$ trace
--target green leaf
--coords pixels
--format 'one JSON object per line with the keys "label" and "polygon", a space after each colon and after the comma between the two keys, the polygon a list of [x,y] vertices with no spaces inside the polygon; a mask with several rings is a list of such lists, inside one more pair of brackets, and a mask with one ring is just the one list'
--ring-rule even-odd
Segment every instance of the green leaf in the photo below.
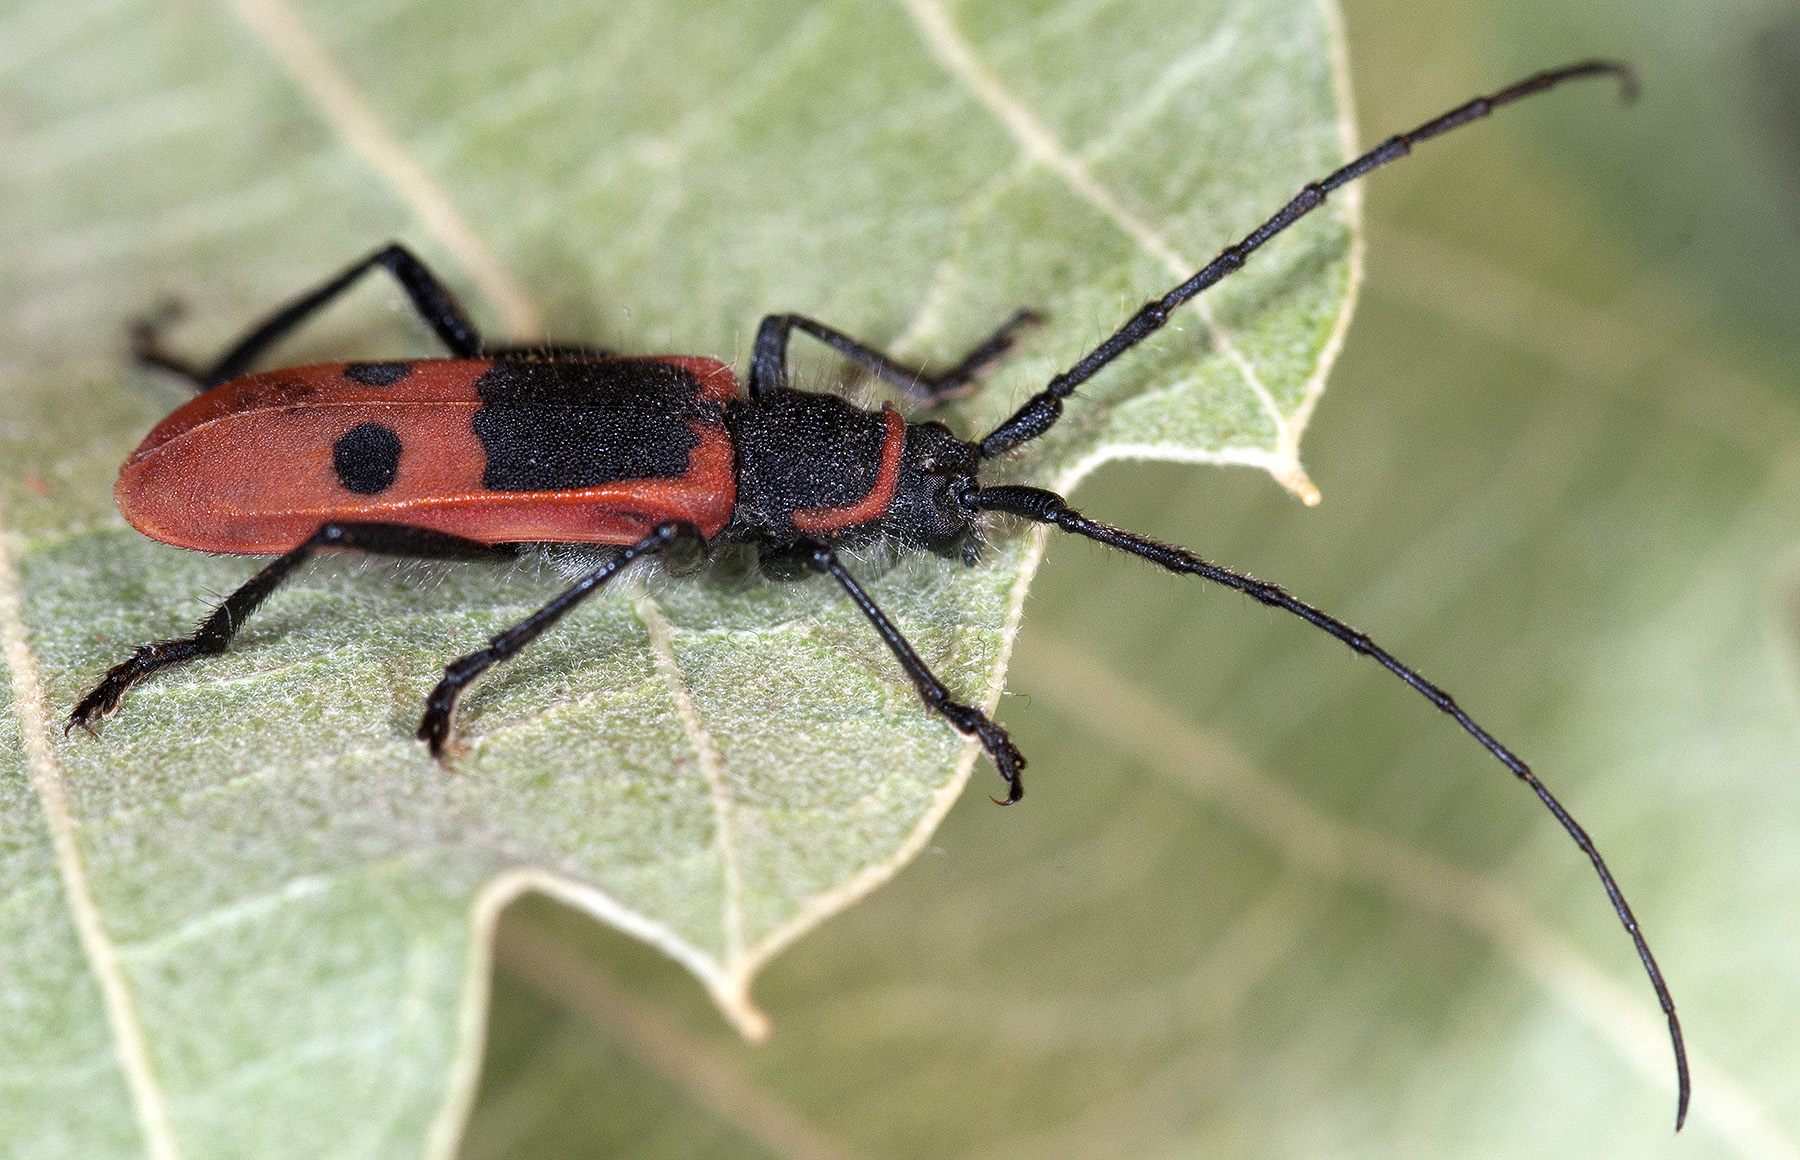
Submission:
{"label": "green leaf", "polygon": [[621,940],[589,936],[572,960],[520,939],[496,988],[495,1031],[466,1156],[761,1155],[961,1156],[1669,1157],[1794,1157],[1800,1150],[1800,1050],[1791,998],[1800,984],[1800,809],[1796,602],[1800,533],[1800,350],[1791,321],[1800,305],[1792,74],[1765,59],[1800,29],[1793,5],[1519,1],[1462,6],[1359,0],[1348,11],[1367,141],[1542,66],[1605,50],[1640,66],[1646,89],[1629,110],[1601,88],[1558,93],[1432,144],[1371,183],[1370,280],[1330,395],[1306,438],[1325,504],[1302,511],[1253,475],[1150,466],[1100,473],[1079,494],[1084,511],[1204,550],[1342,614],[1434,678],[1535,766],[1594,835],[1636,908],[1682,1011],[1697,1071],[1689,1126],[1672,1134],[1673,1067],[1643,975],[1581,856],[1525,791],[1412,693],[1303,625],[1076,545],[1052,549],[1035,587],[1004,716],[1035,763],[1029,822],[968,800],[894,884],[772,965],[758,986],[779,1033],[755,1052],[711,1032],[672,974]]}
{"label": "green leaf", "polygon": [[[778,1033],[755,1051],[713,1031],[676,976],[622,940],[587,934],[574,954],[525,939],[505,944],[489,1058],[465,1157],[668,1155],[1420,1157],[1792,1157],[1800,1152],[1800,1048],[1791,998],[1800,986],[1800,706],[1795,617],[1800,535],[1800,345],[1788,320],[1800,315],[1792,70],[1765,71],[1762,55],[1800,29],[1793,6],[1518,0],[1461,7],[1359,0],[1348,11],[1365,141],[1541,67],[1604,50],[1641,67],[1645,94],[1626,110],[1601,86],[1557,93],[1432,144],[1371,182],[1370,281],[1306,451],[1326,502],[1304,511],[1253,475],[1148,465],[1099,473],[1077,496],[1086,512],[1203,550],[1343,615],[1436,680],[1534,765],[1593,834],[1626,890],[1669,979],[1697,1066],[1687,1129],[1672,1134],[1673,1067],[1649,990],[1588,865],[1524,789],[1393,678],[1290,619],[1075,544],[1051,548],[1034,591],[1002,714],[1034,761],[1033,795],[1019,811],[996,811],[970,794],[894,884],[782,957],[758,984]],[[569,914],[520,915],[574,939]]]}
{"label": "green leaf", "polygon": [[[265,311],[391,235],[407,239],[450,279],[491,334],[543,331],[625,349],[742,355],[762,312],[802,310],[913,359],[950,359],[1021,304],[1052,321],[948,421],[972,435],[1343,156],[1330,10],[1301,2],[862,6],[857,4],[410,6],[245,0],[215,8],[37,0],[0,16],[8,212],[0,252],[6,335],[0,453],[0,614],[9,684],[4,789],[0,1134],[29,1156],[446,1154],[474,1088],[495,916],[518,893],[542,891],[646,941],[696,974],[741,1031],[761,1031],[750,981],[775,952],[888,877],[927,841],[979,754],[924,710],[869,627],[829,583],[662,582],[607,592],[466,698],[457,722],[468,749],[445,771],[411,739],[422,697],[444,662],[544,602],[560,583],[553,559],[505,569],[319,565],[268,602],[224,655],[146,682],[95,740],[53,728],[97,675],[140,643],[180,633],[255,566],[154,545],[122,525],[110,502],[115,466],[180,392],[129,367],[120,349],[125,322],[173,295],[188,305],[182,347],[214,352]],[[1352,196],[1317,216],[1084,394],[1061,427],[1006,472],[1067,487],[1106,458],[1147,455],[1259,465],[1310,497],[1296,452],[1355,286]],[[974,570],[925,559],[860,562],[872,592],[951,687],[993,702],[1041,539],[998,527],[993,552]],[[361,289],[281,350],[293,362],[421,351],[427,340],[382,284]],[[801,385],[834,388],[843,368],[804,352]]]}

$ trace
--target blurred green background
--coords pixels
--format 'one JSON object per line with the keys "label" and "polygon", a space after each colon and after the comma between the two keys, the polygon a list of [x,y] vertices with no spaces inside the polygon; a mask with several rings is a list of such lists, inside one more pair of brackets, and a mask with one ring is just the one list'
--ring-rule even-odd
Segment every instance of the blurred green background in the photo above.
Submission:
{"label": "blurred green background", "polygon": [[[1075,543],[1054,543],[1035,586],[1002,714],[1034,761],[1033,795],[1025,810],[1000,812],[972,793],[900,880],[789,952],[758,985],[778,1030],[760,1050],[735,1045],[681,975],[618,937],[576,936],[607,976],[755,1088],[707,1105],[698,1064],[652,1064],[627,1008],[590,994],[583,1015],[547,997],[557,971],[527,954],[498,978],[490,1054],[467,1156],[833,1154],[877,1156],[1793,1156],[1800,1125],[1795,654],[1800,412],[1800,8],[1781,3],[1352,3],[1346,9],[1359,126],[1366,143],[1481,89],[1563,60],[1605,53],[1641,68],[1645,95],[1630,111],[1582,92],[1526,106],[1429,148],[1368,182],[1369,276],[1349,342],[1302,450],[1326,501],[1309,511],[1253,471],[1114,464],[1081,487],[1084,511],[1197,548],[1341,613],[1443,684],[1537,767],[1596,834],[1661,955],[1701,1065],[1689,1129],[1671,1136],[1672,1084],[1642,978],[1587,866],[1537,804],[1464,737],[1384,674],[1287,618]],[[1186,760],[1287,789],[1360,841],[1389,842],[1494,883],[1624,989],[1638,1023],[1597,1001],[1539,945],[1444,915],[1366,869],[1335,876],[1294,856],[1255,792],[1213,791],[1180,774]],[[1094,718],[1119,708],[1172,714],[1181,731],[1114,737]]]}

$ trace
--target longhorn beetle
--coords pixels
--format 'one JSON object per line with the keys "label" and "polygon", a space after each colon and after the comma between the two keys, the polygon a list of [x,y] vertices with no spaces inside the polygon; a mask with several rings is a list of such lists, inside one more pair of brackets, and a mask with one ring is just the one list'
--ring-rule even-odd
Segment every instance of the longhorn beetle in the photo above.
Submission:
{"label": "longhorn beetle", "polygon": [[[975,564],[983,550],[982,514],[992,512],[1048,524],[1146,559],[1174,573],[1199,576],[1301,617],[1387,669],[1452,718],[1537,795],[1594,866],[1665,1012],[1677,1069],[1679,1130],[1690,1099],[1689,1069],[1673,1000],[1629,906],[1590,837],[1531,770],[1437,687],[1353,628],[1272,585],[1208,562],[1190,552],[1085,518],[1056,493],[1035,487],[979,484],[981,467],[1049,431],[1075,389],[1162,327],[1180,306],[1238,269],[1260,246],[1324,203],[1331,191],[1410,152],[1412,146],[1571,79],[1611,75],[1634,97],[1635,74],[1618,62],[1590,60],[1535,75],[1393,137],[1302,190],[1263,224],[1129,320],[975,443],[962,441],[939,421],[909,422],[888,405],[877,411],[788,386],[787,349],[793,331],[805,332],[926,406],[963,392],[1038,316],[1022,309],[948,371],[914,369],[816,320],[792,313],[764,317],[756,336],[744,395],[730,366],[701,356],[625,356],[579,344],[488,346],[451,293],[403,245],[388,244],[272,314],[204,370],[167,352],[152,321],[132,331],[136,359],[192,381],[199,394],[159,423],[125,462],[114,494],[127,521],[151,538],[183,548],[277,557],[225,599],[191,636],[142,646],[74,706],[64,731],[112,715],[131,686],[157,671],[224,650],[247,616],[316,552],[339,549],[425,558],[504,559],[537,542],[615,545],[619,549],[542,608],[450,665],[428,698],[417,736],[442,760],[459,694],[489,667],[514,655],[635,560],[655,557],[673,572],[690,568],[724,545],[749,545],[772,579],[828,574],[870,622],[929,708],[981,743],[1009,788],[1003,805],[1020,801],[1025,757],[982,709],[957,701],[840,560],[839,550],[878,542]],[[389,271],[453,358],[343,363],[247,373],[269,348],[376,266]]]}

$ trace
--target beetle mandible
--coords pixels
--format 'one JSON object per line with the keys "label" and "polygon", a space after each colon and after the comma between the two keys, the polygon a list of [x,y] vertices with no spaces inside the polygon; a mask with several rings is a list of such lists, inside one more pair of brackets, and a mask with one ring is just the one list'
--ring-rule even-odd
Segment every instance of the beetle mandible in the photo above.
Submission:
{"label": "beetle mandible", "polygon": [[[729,365],[699,356],[628,357],[577,343],[487,345],[449,290],[401,244],[388,244],[274,313],[205,369],[168,353],[149,321],[132,331],[137,359],[190,380],[199,394],[159,423],[125,462],[114,494],[132,526],[160,542],[211,552],[277,556],[218,606],[192,636],[145,645],[113,669],[72,709],[64,732],[114,714],[129,688],[159,670],[224,650],[243,621],[312,555],[333,548],[420,558],[501,559],[539,542],[614,545],[619,549],[536,612],[448,666],[426,703],[417,736],[442,759],[459,695],[489,667],[514,655],[634,561],[650,557],[679,572],[726,545],[750,545],[771,578],[830,575],[868,619],[929,708],[985,748],[1008,787],[1004,805],[1021,800],[1026,761],[1002,727],[942,684],[841,561],[840,550],[875,543],[976,563],[983,549],[982,516],[995,512],[1049,525],[1130,553],[1178,574],[1199,576],[1301,617],[1382,666],[1447,714],[1535,793],[1591,861],[1633,943],[1666,1016],[1678,1074],[1678,1130],[1690,1100],[1689,1068],[1673,1000],[1626,900],[1590,837],[1531,770],[1441,690],[1347,624],[1268,584],[1163,543],[1086,518],[1053,491],[1027,486],[980,484],[981,467],[1049,431],[1076,388],[1165,325],[1177,308],[1240,268],[1255,250],[1324,203],[1333,190],[1411,152],[1412,146],[1571,79],[1611,75],[1633,95],[1635,75],[1618,62],[1590,60],[1537,74],[1394,136],[1302,190],[1264,223],[1130,319],[976,442],[965,442],[939,421],[909,422],[889,406],[876,411],[788,386],[787,349],[793,331],[809,334],[926,406],[964,391],[1039,317],[1021,309],[948,371],[915,369],[816,320],[790,313],[762,319],[743,395]],[[265,351],[374,268],[387,269],[453,358],[341,363],[248,373]]]}

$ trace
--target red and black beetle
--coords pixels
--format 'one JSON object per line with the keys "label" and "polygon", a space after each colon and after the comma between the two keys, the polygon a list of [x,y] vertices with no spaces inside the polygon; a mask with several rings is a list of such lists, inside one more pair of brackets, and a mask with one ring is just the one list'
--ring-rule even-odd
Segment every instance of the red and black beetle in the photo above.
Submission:
{"label": "red and black beetle", "polygon": [[[938,421],[910,423],[889,407],[871,412],[835,396],[792,390],[786,380],[790,333],[804,331],[925,404],[961,391],[1010,348],[1017,330],[1037,317],[1022,310],[946,373],[913,369],[809,317],[772,314],[759,326],[744,394],[729,365],[695,356],[628,357],[577,344],[489,347],[450,293],[407,249],[391,243],[263,321],[206,370],[167,354],[149,322],[133,331],[138,360],[192,380],[200,394],[158,424],[124,464],[115,493],[126,520],[147,535],[182,548],[278,557],[225,599],[190,637],[147,645],[112,670],[70,713],[69,729],[112,714],[133,684],[162,669],[224,650],[243,621],[315,551],[340,549],[429,558],[503,558],[539,542],[615,545],[618,549],[539,611],[449,665],[429,697],[417,735],[442,757],[458,695],[492,664],[509,658],[635,560],[651,556],[680,571],[727,545],[750,545],[772,578],[829,574],[869,619],[931,710],[983,745],[1018,802],[1025,760],[1003,729],[978,708],[957,701],[840,561],[839,550],[877,541],[973,563],[980,557],[982,516],[992,511],[1052,525],[1142,557],[1175,573],[1198,575],[1300,616],[1388,669],[1450,716],[1536,794],[1591,860],[1635,946],[1667,1018],[1678,1070],[1678,1128],[1690,1098],[1687,1060],[1672,999],[1628,905],[1590,837],[1521,760],[1478,725],[1444,692],[1347,625],[1271,585],[1207,562],[1189,552],[1087,519],[1051,490],[979,483],[981,467],[1052,428],[1074,389],[1164,325],[1178,307],[1241,267],[1253,251],[1324,202],[1331,191],[1411,151],[1412,146],[1568,79],[1609,74],[1633,91],[1631,70],[1610,61],[1588,61],[1539,74],[1398,135],[1302,190],[1279,212],[1122,326],[977,442],[964,442]],[[375,266],[388,270],[453,355],[452,359],[339,363],[246,374],[265,351]]]}

